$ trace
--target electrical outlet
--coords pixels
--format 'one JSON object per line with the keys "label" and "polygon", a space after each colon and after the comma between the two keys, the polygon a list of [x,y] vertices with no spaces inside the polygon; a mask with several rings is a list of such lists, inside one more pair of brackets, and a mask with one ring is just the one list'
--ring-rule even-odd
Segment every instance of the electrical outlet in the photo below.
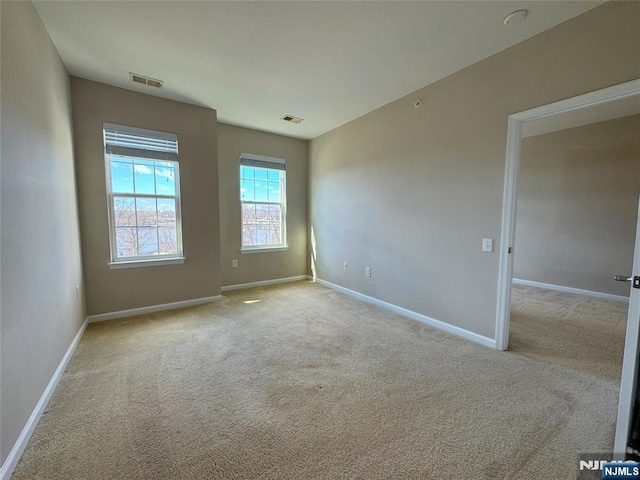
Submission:
{"label": "electrical outlet", "polygon": [[79,300],[80,300],[80,286],[78,285],[75,286],[76,299]]}
{"label": "electrical outlet", "polygon": [[348,262],[344,261],[343,264],[343,270],[348,270]]}
{"label": "electrical outlet", "polygon": [[238,260],[236,259],[232,259],[232,266],[233,268],[237,268],[238,266]]}
{"label": "electrical outlet", "polygon": [[365,273],[366,277],[371,277],[371,267],[366,267],[365,269]]}

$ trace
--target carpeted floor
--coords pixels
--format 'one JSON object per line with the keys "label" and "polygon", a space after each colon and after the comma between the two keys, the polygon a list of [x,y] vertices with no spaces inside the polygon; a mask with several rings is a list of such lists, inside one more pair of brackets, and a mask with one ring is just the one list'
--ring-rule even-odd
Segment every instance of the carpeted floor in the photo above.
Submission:
{"label": "carpeted floor", "polygon": [[16,479],[549,479],[575,479],[576,452],[608,450],[612,447],[626,312],[626,305],[519,287],[515,288],[511,352],[498,352],[405,319],[309,282],[228,293],[221,303],[89,325],[12,478]]}

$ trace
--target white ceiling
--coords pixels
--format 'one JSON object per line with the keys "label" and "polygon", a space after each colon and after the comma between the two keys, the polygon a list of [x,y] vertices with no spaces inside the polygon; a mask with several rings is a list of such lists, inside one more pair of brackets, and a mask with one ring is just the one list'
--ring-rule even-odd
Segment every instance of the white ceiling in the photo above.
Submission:
{"label": "white ceiling", "polygon": [[[70,74],[108,84],[217,109],[219,121],[301,138],[313,138],[394,100],[603,3],[603,1],[424,1],[344,2],[316,1],[281,2],[103,1],[39,1],[35,5]],[[164,88],[159,90],[130,83],[129,71],[164,80]],[[502,21],[506,14],[524,7],[531,12],[523,23],[505,26]],[[300,125],[289,124],[279,119],[286,114],[305,118]]]}
{"label": "white ceiling", "polygon": [[606,102],[591,106],[565,112],[546,117],[524,123],[522,131],[522,137],[525,138],[571,128],[615,119],[632,115],[640,114],[640,94],[616,100]]}

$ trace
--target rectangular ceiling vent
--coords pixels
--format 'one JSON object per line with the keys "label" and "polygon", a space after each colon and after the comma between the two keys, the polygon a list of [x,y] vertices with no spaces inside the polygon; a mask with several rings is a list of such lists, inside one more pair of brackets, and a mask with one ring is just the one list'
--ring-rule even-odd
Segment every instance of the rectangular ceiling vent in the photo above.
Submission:
{"label": "rectangular ceiling vent", "polygon": [[155,79],[134,73],[130,73],[130,78],[133,82],[149,86],[156,88],[162,88],[163,82],[160,80]]}
{"label": "rectangular ceiling vent", "polygon": [[292,123],[297,124],[301,123],[304,120],[301,118],[290,115],[286,115],[282,117],[282,120]]}

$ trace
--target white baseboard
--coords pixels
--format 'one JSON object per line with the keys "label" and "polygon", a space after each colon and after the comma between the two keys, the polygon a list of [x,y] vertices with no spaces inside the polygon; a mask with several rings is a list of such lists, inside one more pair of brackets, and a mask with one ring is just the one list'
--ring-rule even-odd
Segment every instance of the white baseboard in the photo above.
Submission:
{"label": "white baseboard", "polygon": [[450,333],[474,342],[492,348],[497,348],[495,340],[432,318],[404,308],[360,293],[332,283],[315,277],[316,282],[329,288],[334,289],[363,301],[383,308],[408,318],[412,319],[448,333]]}
{"label": "white baseboard", "polygon": [[513,278],[512,280],[513,284],[538,288],[562,292],[603,299],[628,303],[629,299],[628,297],[605,293],[569,287],[526,280]]}
{"label": "white baseboard", "polygon": [[188,300],[169,303],[131,309],[93,315],[87,317],[88,323],[92,323],[97,322],[151,313],[187,307],[210,303],[224,299],[221,295],[217,295],[218,296],[205,297]]}
{"label": "white baseboard", "polygon": [[254,282],[239,284],[224,286],[221,287],[222,292],[230,291],[234,290],[258,287],[292,282],[308,279],[308,275],[300,275],[296,276],[276,279]]}
{"label": "white baseboard", "polygon": [[63,357],[25,425],[5,461],[0,469],[0,480],[9,480],[37,425],[40,419],[74,352],[89,322],[85,319],[76,334]]}

